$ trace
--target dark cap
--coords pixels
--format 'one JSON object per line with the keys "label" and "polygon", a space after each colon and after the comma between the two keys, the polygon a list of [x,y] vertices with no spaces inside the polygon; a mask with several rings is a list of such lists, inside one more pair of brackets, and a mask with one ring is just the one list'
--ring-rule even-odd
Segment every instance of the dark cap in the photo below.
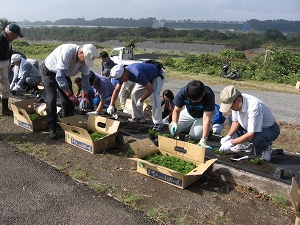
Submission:
{"label": "dark cap", "polygon": [[16,34],[20,37],[23,38],[24,37],[22,33],[21,32],[21,28],[16,24],[15,24],[11,23],[13,24],[9,24],[7,28],[8,28],[8,30]]}
{"label": "dark cap", "polygon": [[89,78],[90,86],[92,86],[96,77],[95,73],[92,71],[90,71]]}

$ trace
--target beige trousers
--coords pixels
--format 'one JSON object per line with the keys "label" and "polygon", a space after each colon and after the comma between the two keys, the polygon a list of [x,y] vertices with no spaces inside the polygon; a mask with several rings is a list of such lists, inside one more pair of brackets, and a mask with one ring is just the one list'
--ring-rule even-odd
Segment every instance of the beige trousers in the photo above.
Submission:
{"label": "beige trousers", "polygon": [[9,81],[8,76],[9,64],[9,60],[5,60],[7,61],[0,61],[0,97],[3,99],[7,99],[11,96],[10,89]]}

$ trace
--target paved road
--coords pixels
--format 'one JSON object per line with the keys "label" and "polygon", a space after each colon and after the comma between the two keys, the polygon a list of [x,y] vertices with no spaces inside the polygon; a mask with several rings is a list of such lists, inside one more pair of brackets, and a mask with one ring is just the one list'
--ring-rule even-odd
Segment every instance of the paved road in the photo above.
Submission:
{"label": "paved road", "polygon": [[47,164],[33,157],[27,155],[8,145],[2,139],[0,142],[0,224],[6,225],[15,224],[91,224],[111,224],[115,225],[120,224],[154,224],[153,221],[146,220],[144,215],[125,206],[121,203],[113,199],[102,193],[96,192],[86,185],[74,181],[70,177]]}

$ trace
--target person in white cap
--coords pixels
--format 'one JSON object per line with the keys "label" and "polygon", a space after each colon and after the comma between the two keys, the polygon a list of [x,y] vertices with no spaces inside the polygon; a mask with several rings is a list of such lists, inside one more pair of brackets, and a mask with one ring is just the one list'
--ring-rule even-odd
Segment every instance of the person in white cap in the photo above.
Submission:
{"label": "person in white cap", "polygon": [[87,106],[89,102],[88,97],[88,90],[90,86],[89,81],[89,77],[90,71],[89,67],[93,67],[94,61],[99,55],[95,46],[91,44],[86,44],[82,46],[74,44],[64,44],[57,47],[45,60],[42,64],[42,74],[46,96],[46,108],[49,132],[49,137],[54,140],[57,136],[56,130],[57,124],[56,102],[57,100],[57,89],[60,96],[62,111],[62,117],[73,116],[74,114],[74,109],[79,103],[78,99],[73,93],[71,77],[76,75],[81,72],[83,94],[82,98],[86,103]]}
{"label": "person in white cap", "polygon": [[18,91],[20,89],[25,89],[26,91],[31,90],[35,90],[37,89],[37,85],[42,81],[42,78],[39,71],[30,61],[26,60],[19,54],[13,54],[11,58],[11,64],[14,65],[14,76],[12,81],[10,85],[11,92],[14,93]]}
{"label": "person in white cap", "polygon": [[16,24],[11,23],[13,24],[6,25],[8,26],[0,33],[0,94],[2,102],[2,114],[0,115],[12,115],[12,112],[9,110],[8,105],[8,98],[11,96],[10,91],[10,87],[8,75],[9,73],[10,61],[12,53],[12,42],[18,38],[19,37],[23,37],[23,34],[21,32],[21,28]]}
{"label": "person in white cap", "polygon": [[277,124],[273,115],[269,108],[259,99],[251,95],[242,93],[234,86],[227,86],[221,91],[220,96],[221,103],[220,110],[223,113],[228,112],[231,108],[232,112],[232,123],[229,131],[227,135],[221,139],[221,144],[220,151],[229,151],[233,147],[248,141],[252,143],[255,157],[261,155],[261,160],[270,161],[272,152],[271,145],[273,141],[277,139],[280,133],[280,126]]}
{"label": "person in white cap", "polygon": [[152,104],[152,118],[154,125],[153,129],[157,131],[161,130],[163,126],[162,121],[162,112],[161,107],[160,92],[163,85],[165,76],[164,71],[157,66],[153,64],[147,63],[134,63],[129,65],[124,68],[122,65],[118,65],[114,66],[111,70],[110,77],[116,80],[117,82],[115,89],[111,98],[110,106],[107,109],[107,113],[111,115],[115,113],[115,109],[114,105],[119,93],[122,86],[123,82],[132,81],[136,84],[132,91],[132,118],[128,121],[135,122],[145,122],[143,111],[143,102],[150,96]]}

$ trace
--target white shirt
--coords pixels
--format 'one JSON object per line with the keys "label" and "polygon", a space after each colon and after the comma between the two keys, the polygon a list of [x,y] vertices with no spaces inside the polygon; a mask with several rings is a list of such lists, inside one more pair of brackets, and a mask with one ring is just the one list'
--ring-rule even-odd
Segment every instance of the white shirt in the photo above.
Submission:
{"label": "white shirt", "polygon": [[73,44],[64,44],[57,47],[45,60],[45,66],[52,72],[56,73],[56,80],[59,85],[61,89],[65,90],[69,89],[67,81],[65,77],[67,76],[71,77],[77,75],[80,71],[82,74],[82,86],[83,90],[88,90],[89,86],[89,67],[85,63],[81,63],[77,60],[76,55],[77,57],[77,51],[79,50],[80,46]]}
{"label": "white shirt", "polygon": [[242,94],[243,98],[243,103],[242,108],[238,111],[232,111],[232,121],[236,121],[248,132],[261,132],[263,128],[267,128],[275,124],[275,119],[272,113],[268,107],[259,99],[255,97],[248,94]]}

